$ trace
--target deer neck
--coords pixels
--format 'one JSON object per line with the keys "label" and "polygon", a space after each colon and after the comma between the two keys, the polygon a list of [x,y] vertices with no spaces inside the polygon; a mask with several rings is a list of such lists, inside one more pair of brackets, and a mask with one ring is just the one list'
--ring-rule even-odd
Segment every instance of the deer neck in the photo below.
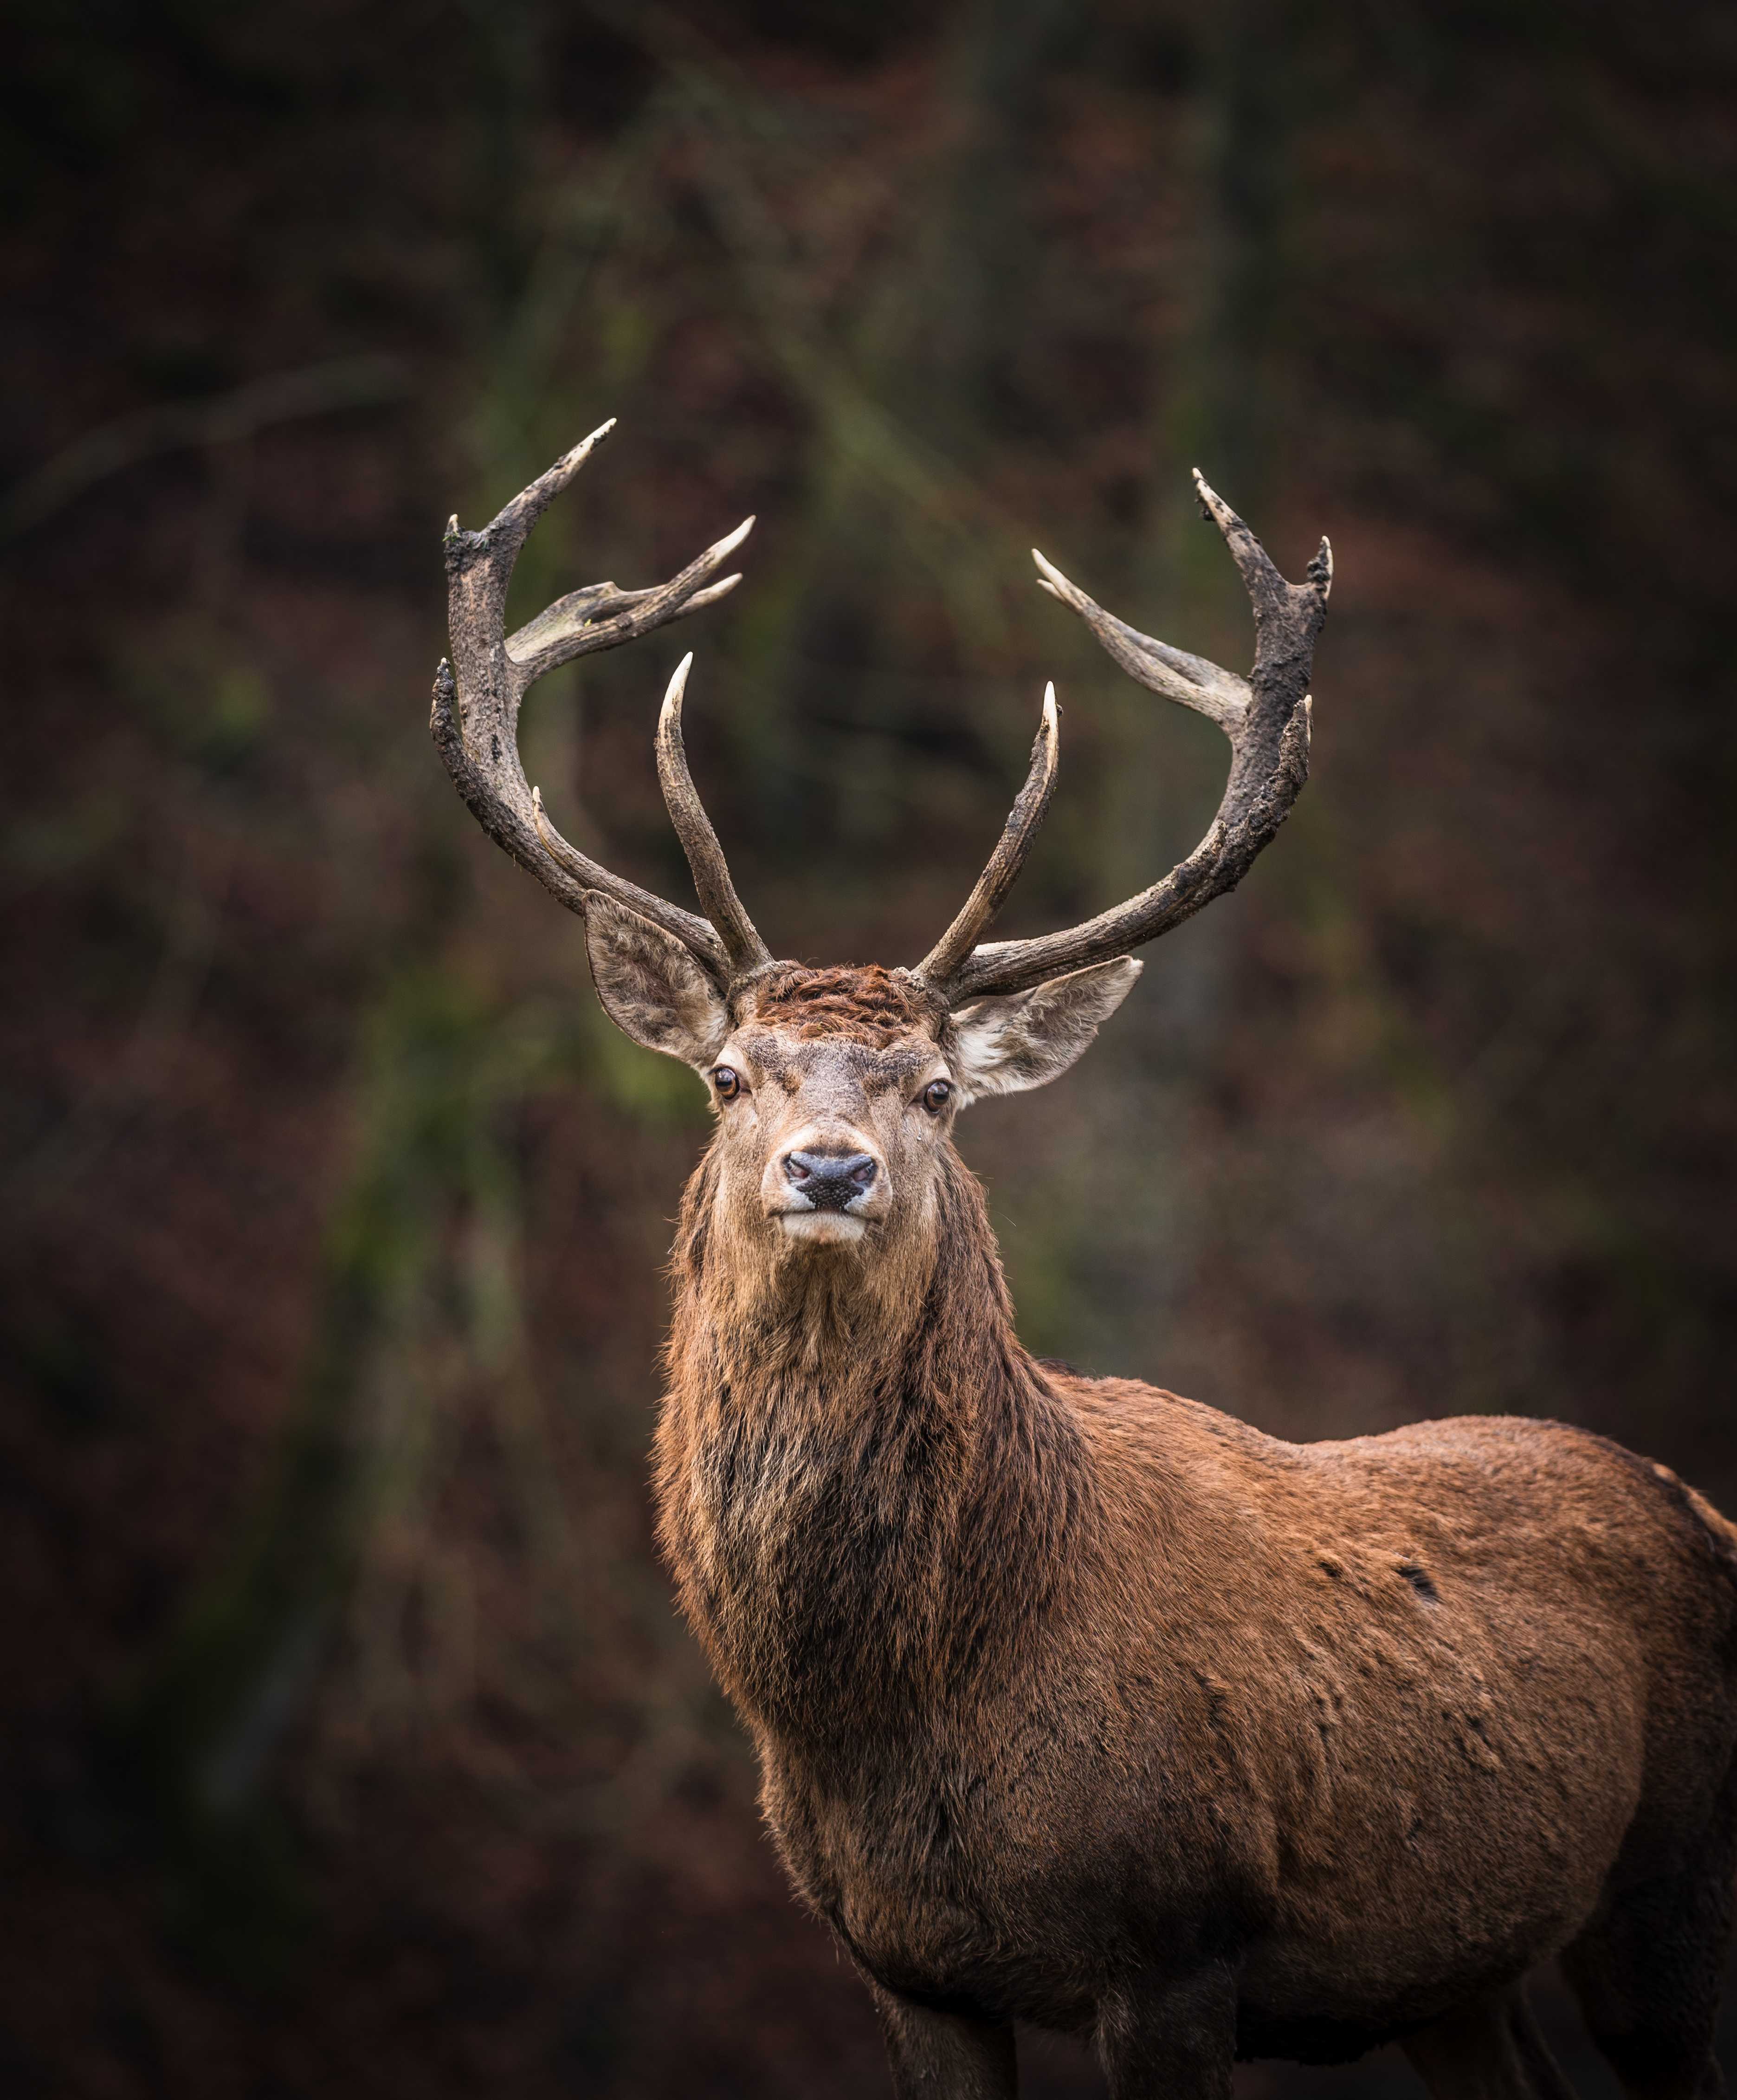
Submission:
{"label": "deer neck", "polygon": [[716,1180],[703,1164],[690,1189],[674,1260],[677,1298],[657,1459],[660,1533],[687,1612],[726,1688],[752,1719],[785,1739],[871,1736],[871,1714],[902,1735],[943,1696],[954,1707],[1012,1669],[1034,1617],[1053,1609],[1087,1537],[1094,1501],[1083,1443],[1069,1414],[1016,1338],[997,1251],[977,1183],[950,1154],[937,1183],[935,1229],[921,1257],[866,1268],[847,1255],[745,1272],[715,1234]]}

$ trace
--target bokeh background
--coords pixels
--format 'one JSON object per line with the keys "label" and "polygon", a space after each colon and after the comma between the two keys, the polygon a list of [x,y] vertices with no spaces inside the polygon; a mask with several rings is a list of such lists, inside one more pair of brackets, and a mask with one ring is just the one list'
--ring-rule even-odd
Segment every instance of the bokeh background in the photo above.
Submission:
{"label": "bokeh background", "polygon": [[[707,1127],[699,1087],[612,1034],[588,989],[580,929],[476,832],[426,739],[447,513],[473,526],[606,415],[621,426],[531,542],[515,596],[522,617],[580,581],[654,581],[752,510],[747,581],[726,605],[540,686],[526,711],[527,762],[567,833],[670,895],[688,894],[650,760],[663,681],[690,645],[690,748],[745,896],[777,950],[811,960],[913,960],[953,912],[1002,822],[1051,675],[1065,707],[1062,788],[1006,926],[1036,931],[1144,885],[1204,827],[1226,761],[1215,731],[1127,683],[1030,578],[1031,542],[1135,625],[1243,668],[1250,623],[1226,556],[1188,499],[1197,462],[1296,576],[1325,530],[1339,576],[1317,662],[1315,778],[1244,889],[1169,938],[1092,1057],[1045,1094],[974,1111],[962,1143],[988,1184],[1028,1342],[1091,1368],[1148,1375],[1290,1437],[1340,1436],[1451,1410],[1558,1415],[1624,1438],[1737,1503],[1732,1377],[1733,236],[1737,236],[1737,16],[1713,0],[1653,10],[1607,0],[716,0],[663,7],[614,0],[11,0],[1,82],[0,459],[6,728],[0,1222],[0,2085],[22,2095],[717,2099],[886,2090],[864,1995],[779,1880],[743,1742],[674,1614],[650,1544],[645,1480],[670,1218]],[[1241,2071],[1243,2098],[1415,2093],[1391,2053],[1345,2072]],[[1034,2046],[1034,2094],[1098,2092],[1083,2055]]]}

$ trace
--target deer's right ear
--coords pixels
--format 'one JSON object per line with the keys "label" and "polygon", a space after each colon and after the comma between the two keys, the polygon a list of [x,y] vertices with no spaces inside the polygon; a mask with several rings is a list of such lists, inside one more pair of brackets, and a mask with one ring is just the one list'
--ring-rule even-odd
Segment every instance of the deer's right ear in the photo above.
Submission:
{"label": "deer's right ear", "polygon": [[609,1017],[635,1043],[702,1069],[710,1065],[730,1032],[730,1017],[723,999],[698,961],[678,941],[648,920],[595,890],[585,898],[585,929],[589,959],[597,993]]}

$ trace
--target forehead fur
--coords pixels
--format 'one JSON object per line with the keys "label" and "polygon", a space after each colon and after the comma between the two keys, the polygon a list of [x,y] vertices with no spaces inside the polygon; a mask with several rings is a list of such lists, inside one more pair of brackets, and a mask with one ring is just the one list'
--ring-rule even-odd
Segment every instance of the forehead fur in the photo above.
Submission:
{"label": "forehead fur", "polygon": [[751,1017],[765,1026],[805,1041],[828,1037],[884,1049],[919,1031],[932,1038],[940,1017],[933,1006],[905,980],[879,965],[813,969],[784,961],[775,965],[752,985]]}

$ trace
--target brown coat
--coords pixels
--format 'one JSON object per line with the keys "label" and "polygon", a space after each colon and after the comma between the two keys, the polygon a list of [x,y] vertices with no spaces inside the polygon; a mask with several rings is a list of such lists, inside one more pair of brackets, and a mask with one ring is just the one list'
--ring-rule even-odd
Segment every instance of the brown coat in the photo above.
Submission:
{"label": "brown coat", "polygon": [[1293,1446],[1157,1388],[1040,1367],[1018,1344],[981,1192],[955,1155],[945,1177],[938,1258],[922,1299],[866,1328],[848,1274],[792,1278],[793,1295],[744,1322],[709,1245],[714,1174],[703,1162],[688,1192],[675,1259],[677,1303],[656,1464],[661,1534],[688,1615],[760,1749],[768,1820],[797,1887],[884,1992],[973,2017],[1090,2029],[1121,1978],[1232,1966],[1241,2050],[1333,2060],[1435,2020],[1575,1941],[1611,1890],[1692,1868],[1723,1819],[1736,1720],[1737,1533],[1672,1475],[1598,1438],[1550,1422],[1469,1418],[1342,1442]]}

